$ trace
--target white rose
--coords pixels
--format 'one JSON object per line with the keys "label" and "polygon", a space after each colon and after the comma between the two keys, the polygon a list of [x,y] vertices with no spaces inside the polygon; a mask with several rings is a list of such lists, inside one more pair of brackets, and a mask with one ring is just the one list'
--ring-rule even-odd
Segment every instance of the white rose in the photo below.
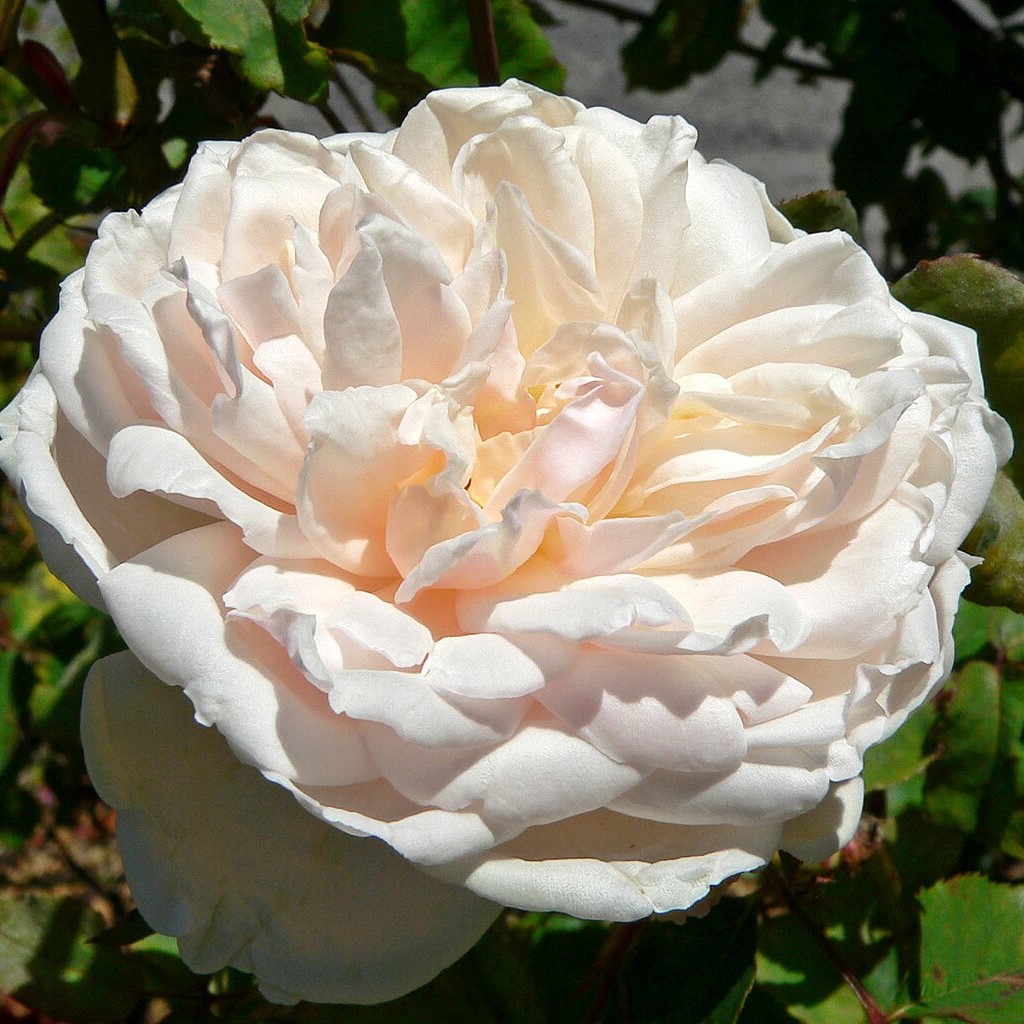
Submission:
{"label": "white rose", "polygon": [[622,921],[693,906],[727,878],[762,865],[780,847],[806,859],[824,857],[850,838],[860,813],[862,755],[934,692],[952,664],[951,621],[970,561],[957,550],[1010,451],[1009,431],[984,401],[973,332],[897,304],[865,253],[843,233],[802,236],[769,204],[760,182],[694,152],[695,131],[680,118],[656,117],[646,125],[511,81],[501,88],[433,93],[391,134],[315,138],[275,131],[200,148],[181,186],[103,223],[84,269],[67,280],[36,371],[4,418],[2,461],[36,522],[46,559],[79,594],[109,609],[130,650],[98,664],[87,687],[83,735],[93,782],[118,809],[126,870],[143,913],[202,972],[229,963],[254,972],[271,998],[368,1002],[393,997],[422,983],[470,946],[504,905]]}

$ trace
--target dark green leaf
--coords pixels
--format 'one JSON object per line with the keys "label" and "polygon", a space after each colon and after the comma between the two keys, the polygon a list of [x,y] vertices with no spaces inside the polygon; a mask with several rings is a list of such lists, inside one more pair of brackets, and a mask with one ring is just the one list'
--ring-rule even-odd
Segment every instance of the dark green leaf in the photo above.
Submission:
{"label": "dark green leaf", "polygon": [[941,756],[928,767],[925,791],[925,809],[935,823],[956,828],[968,834],[972,833],[977,825],[979,805],[992,774],[998,750],[1000,679],[994,666],[981,662],[971,662],[953,680],[950,699],[945,703],[932,739],[941,747]]}
{"label": "dark green leaf", "polygon": [[[459,0],[354,0],[349,3],[333,5],[318,32],[318,38],[332,49],[333,57],[360,69],[381,91],[377,102],[397,121],[432,88],[477,85],[477,76],[465,1]],[[555,92],[563,90],[564,70],[524,0],[493,0],[492,11],[502,79],[515,77]]]}
{"label": "dark green leaf", "polygon": [[101,919],[82,902],[73,899],[29,894],[21,898],[0,900],[0,988],[34,1010],[73,1024],[103,1024],[122,1020],[139,1003],[142,996],[137,973],[126,958],[112,950],[90,945],[87,940],[103,927]]}
{"label": "dark green leaf", "polygon": [[622,62],[630,88],[642,87],[658,91],[667,90],[685,84],[693,75],[709,71],[721,61],[734,45],[743,16],[744,6],[742,0],[662,0],[645,20],[639,32],[622,50]]}
{"label": "dark green leaf", "polygon": [[326,98],[332,62],[324,49],[308,40],[304,23],[313,6],[315,0],[254,0],[240,5],[236,0],[162,0],[165,9],[185,36],[197,44],[224,50],[236,56],[242,76],[259,89],[271,90],[313,104]]}
{"label": "dark green leaf", "polygon": [[998,751],[990,782],[979,809],[979,836],[990,846],[1001,850],[1013,857],[1024,859],[1024,677],[1017,671],[1004,671],[1001,682]]}
{"label": "dark green leaf", "polygon": [[927,740],[935,721],[937,712],[934,704],[926,703],[913,714],[903,726],[884,742],[870,749],[865,756],[864,780],[867,791],[885,789],[923,772],[934,757]]}
{"label": "dark green leaf", "polygon": [[95,934],[89,941],[93,944],[116,948],[131,945],[154,934],[153,929],[146,923],[138,909],[133,909],[124,917],[117,921],[114,925]]}
{"label": "dark green leaf", "polygon": [[953,627],[953,635],[956,653],[956,661],[961,662],[978,654],[989,641],[989,630],[993,612],[991,608],[976,604],[961,598]]}
{"label": "dark green leaf", "polygon": [[28,163],[34,189],[38,197],[52,209],[69,214],[95,210],[117,204],[120,186],[125,180],[126,171],[117,154],[110,149],[95,145],[86,139],[66,133],[48,146],[37,141],[32,148]]}
{"label": "dark green leaf", "polygon": [[921,1005],[928,1013],[980,1024],[1017,1024],[1024,1019],[1024,889],[992,883],[979,876],[963,876],[940,883],[919,895],[923,911],[921,953]]}
{"label": "dark green leaf", "polygon": [[645,929],[628,959],[618,982],[621,991],[614,1003],[629,1009],[620,1016],[613,1014],[611,1020],[624,1024],[628,1021],[670,1021],[674,1024],[733,1024],[738,1018],[754,980],[754,958],[757,939],[756,914],[750,900],[724,899],[702,919],[689,919],[681,924],[655,922]]}
{"label": "dark green leaf", "polygon": [[844,192],[839,190],[819,190],[779,203],[779,209],[794,226],[811,233],[840,229],[852,235],[857,235],[859,225],[856,211]]}
{"label": "dark green leaf", "polygon": [[[403,0],[401,7],[406,25],[409,67],[438,87],[477,85],[477,76],[464,0]],[[564,84],[564,69],[554,56],[549,42],[532,18],[529,8],[520,0],[493,0],[492,11],[502,79],[519,78],[554,92],[560,92]]]}

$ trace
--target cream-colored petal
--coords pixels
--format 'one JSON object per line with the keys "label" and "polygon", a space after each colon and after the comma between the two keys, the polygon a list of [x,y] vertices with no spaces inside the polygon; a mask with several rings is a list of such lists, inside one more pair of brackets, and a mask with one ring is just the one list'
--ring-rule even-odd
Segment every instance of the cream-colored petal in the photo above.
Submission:
{"label": "cream-colored petal", "polygon": [[90,776],[101,795],[118,809],[118,839],[128,880],[144,918],[157,930],[177,937],[183,959],[195,972],[208,973],[229,965],[255,974],[265,996],[276,1002],[374,1003],[393,999],[422,985],[471,947],[500,911],[499,905],[425,875],[377,839],[348,836],[306,813],[288,794],[236,759],[219,733],[193,721],[188,699],[150,674],[127,652],[97,662],[88,679],[83,710],[83,739]]}

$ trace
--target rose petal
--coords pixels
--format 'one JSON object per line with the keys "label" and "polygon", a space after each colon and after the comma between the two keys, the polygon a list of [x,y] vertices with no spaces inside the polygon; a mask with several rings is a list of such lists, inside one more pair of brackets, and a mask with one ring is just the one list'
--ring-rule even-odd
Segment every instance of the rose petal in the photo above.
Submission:
{"label": "rose petal", "polygon": [[255,974],[264,995],[276,1002],[313,1001],[371,1003],[394,998],[422,985],[471,947],[500,911],[500,906],[426,876],[377,840],[355,838],[333,829],[306,813],[285,793],[237,760],[217,732],[192,722],[187,699],[160,683],[127,652],[97,662],[87,682],[83,710],[83,739],[90,776],[102,796],[118,808],[118,843],[133,894],[148,922],[157,930],[177,937],[183,959],[195,971],[209,974],[229,965]]}

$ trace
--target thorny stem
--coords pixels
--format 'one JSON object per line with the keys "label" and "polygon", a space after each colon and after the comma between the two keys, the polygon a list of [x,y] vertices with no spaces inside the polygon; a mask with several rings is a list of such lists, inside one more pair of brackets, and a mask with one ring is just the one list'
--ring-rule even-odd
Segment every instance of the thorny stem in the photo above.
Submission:
{"label": "thorny stem", "polygon": [[830,960],[846,983],[853,991],[864,1010],[870,1024],[889,1024],[889,1018],[867,990],[860,978],[800,902],[796,894],[789,885],[782,872],[770,864],[765,870],[765,874],[772,880],[791,911]]}
{"label": "thorny stem", "polygon": [[500,65],[490,0],[467,0],[467,8],[478,80],[481,86],[491,86],[500,84]]}

